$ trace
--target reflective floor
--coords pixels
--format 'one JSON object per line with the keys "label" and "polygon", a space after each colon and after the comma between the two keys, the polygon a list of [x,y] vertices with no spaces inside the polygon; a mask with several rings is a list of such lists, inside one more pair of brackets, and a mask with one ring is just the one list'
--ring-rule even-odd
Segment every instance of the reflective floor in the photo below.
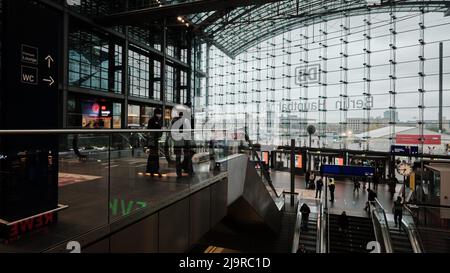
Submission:
{"label": "reflective floor", "polygon": [[[335,198],[334,202],[328,201],[329,210],[331,214],[340,214],[345,210],[348,215],[357,216],[366,216],[368,215],[364,210],[368,195],[366,190],[363,190],[363,182],[359,191],[354,191],[354,186],[352,181],[346,180],[340,180],[336,179]],[[388,213],[393,206],[393,202],[402,188],[401,184],[396,185],[396,193],[392,196],[386,184],[379,184],[377,189],[375,189],[379,201]],[[295,178],[295,189],[299,194],[298,196],[301,203],[306,202],[309,204],[316,204],[315,191],[306,189],[304,177],[297,175]],[[290,189],[290,172],[283,172],[275,171],[271,173],[274,185],[277,191],[288,190]],[[322,192],[323,196],[325,193],[325,187]],[[373,183],[369,186],[373,189]],[[366,187],[367,190],[368,183]]]}
{"label": "reflective floor", "polygon": [[149,212],[156,210],[163,205],[183,197],[196,188],[201,186],[220,173],[209,172],[209,163],[203,163],[194,166],[194,176],[190,177],[185,174],[181,178],[177,178],[175,168],[167,165],[166,160],[160,159],[162,177],[153,177],[145,173],[146,163],[146,156],[132,158],[128,157],[113,159],[109,161],[94,159],[83,161],[71,158],[67,159],[61,158],[59,164],[59,204],[68,205],[68,208],[59,212],[57,224],[31,232],[20,238],[0,244],[0,252],[36,252],[43,251],[73,237],[77,236],[126,218],[139,210]]}

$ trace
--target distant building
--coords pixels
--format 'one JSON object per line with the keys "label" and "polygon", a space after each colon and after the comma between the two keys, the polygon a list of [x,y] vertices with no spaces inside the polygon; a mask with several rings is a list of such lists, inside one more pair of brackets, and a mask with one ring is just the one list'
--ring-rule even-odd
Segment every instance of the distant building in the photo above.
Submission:
{"label": "distant building", "polygon": [[391,121],[391,113],[393,114],[393,118],[392,122],[399,122],[399,118],[398,111],[391,109],[392,110],[388,110],[383,113],[383,118],[389,121]]}
{"label": "distant building", "polygon": [[357,134],[365,131],[366,127],[366,124],[363,123],[367,120],[363,118],[347,118],[347,129],[351,131],[355,134],[355,133]]}

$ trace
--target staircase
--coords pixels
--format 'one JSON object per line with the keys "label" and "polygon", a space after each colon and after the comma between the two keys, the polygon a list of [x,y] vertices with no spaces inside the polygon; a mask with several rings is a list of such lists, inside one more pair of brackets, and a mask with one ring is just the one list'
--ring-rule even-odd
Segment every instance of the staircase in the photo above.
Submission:
{"label": "staircase", "polygon": [[401,231],[398,227],[391,226],[389,227],[392,245],[393,252],[396,253],[412,253],[414,252],[409,239],[408,235],[403,228]]}
{"label": "staircase", "polygon": [[309,217],[308,226],[308,231],[301,231],[300,234],[299,245],[302,244],[304,245],[307,252],[308,253],[316,253],[317,230],[317,214],[315,213],[310,213]]}
{"label": "staircase", "polygon": [[350,252],[369,253],[366,249],[367,244],[371,241],[376,241],[372,221],[370,218],[347,216],[349,221],[349,227],[348,231],[347,238],[339,231],[339,227],[338,223],[339,215],[329,214],[330,249],[330,253],[345,253]]}

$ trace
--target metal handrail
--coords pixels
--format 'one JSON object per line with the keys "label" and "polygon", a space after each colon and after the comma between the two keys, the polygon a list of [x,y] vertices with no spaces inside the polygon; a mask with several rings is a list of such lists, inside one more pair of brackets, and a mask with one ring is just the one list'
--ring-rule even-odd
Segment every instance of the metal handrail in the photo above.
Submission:
{"label": "metal handrail", "polygon": [[273,185],[270,175],[270,174],[266,168],[264,167],[263,163],[260,158],[249,137],[247,131],[245,131],[245,139],[246,141],[249,145],[250,150],[252,154],[252,157],[256,159],[259,164],[261,173],[261,178],[264,179],[265,177],[270,187],[275,194],[275,195],[278,199],[280,196]]}
{"label": "metal handrail", "polygon": [[416,220],[413,213],[409,207],[404,204],[403,203],[403,207],[411,217],[413,219],[413,223],[410,224],[406,222],[404,217],[403,216],[402,223],[405,227],[406,232],[408,233],[408,237],[412,246],[414,253],[423,253],[423,244],[422,239],[419,232],[417,231],[416,224]]}
{"label": "metal handrail", "polygon": [[324,219],[324,205],[323,207],[324,200],[324,196],[321,196],[321,200],[320,200],[318,213],[317,222],[317,233],[316,238],[317,236],[316,252],[319,253],[326,253],[326,248],[325,231],[327,222],[325,217]]}
{"label": "metal handrail", "polygon": [[[379,222],[383,238],[382,238],[386,253],[393,253],[392,242],[390,235],[389,227],[387,219],[385,210],[377,198],[375,198],[375,201],[370,203],[376,208],[372,211],[371,216],[375,229],[375,226],[374,220]],[[379,208],[378,213],[380,210],[385,224],[383,227],[379,221],[379,219],[373,219],[375,218],[379,218],[374,216],[376,209],[377,205]],[[376,229],[375,231],[375,235],[377,234]]]}
{"label": "metal handrail", "polygon": [[[0,130],[0,135],[24,135],[47,134],[100,134],[123,133],[138,133],[161,132],[171,132],[180,130],[178,129],[36,129],[18,130],[15,129],[11,130]],[[230,130],[224,129],[183,129],[182,132],[197,132],[212,131],[216,132],[219,131],[226,132]]]}

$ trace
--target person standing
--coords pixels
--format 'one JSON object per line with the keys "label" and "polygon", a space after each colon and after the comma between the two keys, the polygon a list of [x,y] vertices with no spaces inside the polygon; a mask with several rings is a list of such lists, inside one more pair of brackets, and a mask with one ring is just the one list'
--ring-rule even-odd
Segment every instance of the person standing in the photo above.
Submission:
{"label": "person standing", "polygon": [[301,230],[304,231],[308,231],[308,225],[310,210],[309,206],[305,203],[304,202],[300,209],[301,215],[302,215],[301,224]]}
{"label": "person standing", "polygon": [[[181,157],[184,146],[184,139],[174,139],[174,136],[172,135],[173,142],[174,147],[174,151],[176,158],[176,171],[177,177],[182,177],[182,166]],[[173,118],[172,123],[171,121],[172,128],[172,130],[174,125],[178,120],[183,119],[183,112],[180,111],[178,114],[178,117]],[[181,134],[184,126],[182,125],[181,124],[180,128],[175,128],[178,129]]]}
{"label": "person standing", "polygon": [[372,180],[373,178],[373,189],[376,191],[378,191],[379,175],[377,171],[377,169],[374,170],[376,170],[374,174]]}
{"label": "person standing", "polygon": [[334,178],[329,178],[329,184],[328,188],[329,186],[330,196],[330,201],[333,202],[334,202],[334,198],[335,186]]}
{"label": "person standing", "polygon": [[305,176],[305,189],[308,189],[308,187],[310,176],[310,171],[306,171]]}
{"label": "person standing", "polygon": [[[401,229],[401,225],[403,208],[402,199],[400,196],[398,196],[396,201],[394,202],[393,209],[395,225],[396,228],[397,226],[397,221],[398,223],[400,231]],[[398,218],[398,222],[397,220]]]}
{"label": "person standing", "polygon": [[316,177],[314,169],[313,171],[311,171],[309,179],[308,188],[309,189],[314,189],[314,186],[316,185],[314,185]]}
{"label": "person standing", "polygon": [[357,177],[353,177],[354,187],[353,193],[354,192],[358,192],[359,194],[360,184],[360,183]]}
{"label": "person standing", "polygon": [[[156,174],[160,177],[162,176],[159,170],[160,169],[159,158],[159,140],[162,134],[161,132],[150,132],[149,137],[148,143],[149,153],[146,169],[146,173],[150,173],[151,176],[155,176],[153,175]],[[158,108],[154,110],[153,117],[149,120],[148,124],[147,129],[157,130],[161,130],[162,126],[162,111]]]}
{"label": "person standing", "polygon": [[338,220],[339,230],[342,232],[343,236],[346,236],[348,231],[349,223],[349,221],[345,211],[343,211],[341,215],[340,215]]}
{"label": "person standing", "polygon": [[323,186],[323,181],[321,176],[317,181],[316,184],[316,191],[315,198],[318,198],[318,193],[319,195],[319,199],[321,198],[321,194]]}

